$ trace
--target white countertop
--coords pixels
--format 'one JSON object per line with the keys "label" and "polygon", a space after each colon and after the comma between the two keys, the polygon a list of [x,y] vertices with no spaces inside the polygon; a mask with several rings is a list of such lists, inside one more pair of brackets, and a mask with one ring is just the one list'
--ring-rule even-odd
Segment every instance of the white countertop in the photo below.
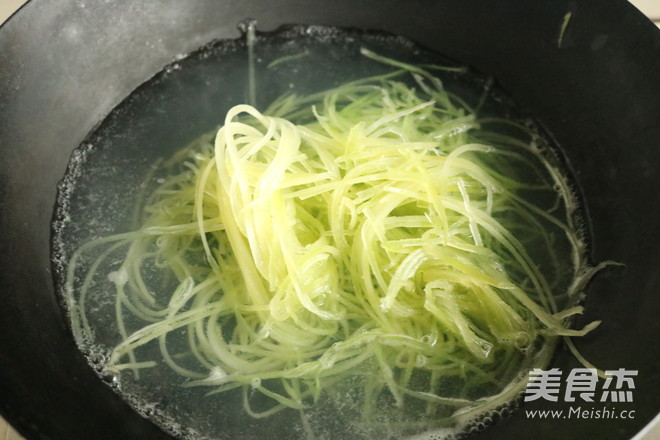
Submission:
{"label": "white countertop", "polygon": [[[636,7],[650,18],[660,27],[660,0],[630,0]],[[4,22],[7,18],[25,2],[25,0],[0,0],[0,24]],[[19,434],[0,417],[0,440],[24,440]],[[660,438],[660,423],[655,428],[641,437],[636,438],[635,440],[652,440]]]}

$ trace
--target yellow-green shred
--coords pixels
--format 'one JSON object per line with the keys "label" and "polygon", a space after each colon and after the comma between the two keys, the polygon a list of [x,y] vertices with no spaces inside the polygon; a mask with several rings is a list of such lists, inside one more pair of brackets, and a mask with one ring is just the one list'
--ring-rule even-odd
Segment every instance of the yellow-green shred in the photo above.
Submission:
{"label": "yellow-green shred", "polygon": [[[385,394],[401,409],[412,402],[425,406],[427,415],[449,421],[463,420],[508,402],[523,390],[528,369],[546,366],[561,336],[581,336],[598,324],[575,330],[569,327],[569,319],[583,310],[575,304],[591,272],[584,260],[581,237],[573,218],[575,202],[564,177],[555,164],[537,151],[534,132],[514,120],[482,117],[445,89],[441,81],[423,68],[386,60],[365,50],[365,55],[392,65],[392,73],[358,80],[309,96],[284,95],[263,112],[248,104],[230,108],[219,130],[202,136],[158,168],[165,178],[140,205],[140,225],[135,231],[92,241],[79,249],[70,262],[66,293],[78,338],[94,342],[95,327],[87,318],[87,303],[92,294],[114,297],[118,337],[106,369],[125,374],[164,363],[182,376],[182,385],[206,387],[211,395],[242,387],[245,410],[255,417],[265,417],[287,408],[305,411],[349,376],[361,376],[364,418],[374,414],[374,403]],[[113,291],[94,291],[92,278],[120,251],[121,262],[108,277]],[[167,337],[180,329],[187,334],[189,360],[182,362]],[[146,278],[146,266],[176,280],[174,288],[158,291]],[[250,405],[254,391],[270,399],[272,406],[256,410]],[[139,348],[158,343],[160,357],[144,359]],[[80,260],[93,250],[99,257],[81,276]]]}

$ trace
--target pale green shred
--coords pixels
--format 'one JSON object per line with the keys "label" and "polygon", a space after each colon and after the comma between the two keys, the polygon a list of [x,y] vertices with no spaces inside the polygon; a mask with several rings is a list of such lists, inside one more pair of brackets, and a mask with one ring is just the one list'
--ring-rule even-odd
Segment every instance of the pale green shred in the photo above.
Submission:
{"label": "pale green shred", "polygon": [[561,49],[566,30],[572,17],[572,12],[569,11],[564,15],[560,28],[558,36],[557,47]]}
{"label": "pale green shred", "polygon": [[[392,73],[352,82],[311,96],[283,96],[262,113],[248,104],[232,107],[217,133],[205,134],[160,167],[167,177],[142,204],[142,223],[134,232],[103,238],[82,246],[70,262],[66,292],[80,340],[94,340],[94,324],[87,319],[88,297],[110,293],[92,291],[92,280],[110,254],[123,253],[121,266],[107,277],[115,288],[116,320],[121,340],[114,348],[107,367],[109,371],[136,370],[164,363],[186,379],[185,385],[207,387],[210,395],[242,387],[246,412],[262,418],[287,407],[305,411],[350,375],[361,375],[365,419],[376,413],[375,403],[386,393],[398,407],[422,403],[427,415],[448,423],[467,419],[508,402],[524,389],[527,370],[546,366],[561,336],[582,336],[598,324],[594,323],[578,331],[569,327],[570,317],[583,311],[575,303],[592,272],[583,259],[582,241],[573,219],[574,197],[557,167],[537,151],[535,137],[524,125],[504,119],[482,118],[445,89],[441,81],[423,68],[391,61],[364,50],[364,54],[396,68]],[[155,291],[144,278],[145,265],[175,277],[179,286],[170,291]],[[192,363],[170,353],[167,335],[185,329]],[[106,249],[78,282],[80,258],[99,246]],[[141,359],[139,348],[150,343],[159,345],[162,359]],[[250,396],[256,391],[271,399],[272,408],[252,409]],[[566,255],[557,255],[552,246],[565,240]],[[145,323],[139,329],[126,323],[128,315]],[[533,246],[545,247],[541,262]]]}

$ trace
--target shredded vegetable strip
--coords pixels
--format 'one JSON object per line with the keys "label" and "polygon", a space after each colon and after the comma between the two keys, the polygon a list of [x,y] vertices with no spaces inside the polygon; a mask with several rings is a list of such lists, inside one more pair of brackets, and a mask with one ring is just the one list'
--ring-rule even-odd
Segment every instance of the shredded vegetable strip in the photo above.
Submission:
{"label": "shredded vegetable strip", "polygon": [[[289,408],[304,411],[350,376],[363,376],[364,417],[375,412],[374,403],[385,394],[401,409],[413,401],[423,403],[427,416],[457,421],[504,404],[522,390],[527,369],[546,365],[560,336],[580,336],[597,326],[596,322],[580,330],[570,329],[568,319],[583,310],[573,302],[593,272],[582,259],[580,234],[573,225],[573,197],[558,169],[535,149],[535,135],[515,121],[482,118],[442,87],[442,82],[423,68],[389,60],[365,50],[363,54],[398,69],[390,74],[355,81],[312,96],[284,96],[263,113],[248,104],[231,108],[217,133],[201,137],[162,166],[164,182],[144,201],[139,230],[84,245],[70,262],[67,289],[70,306],[82,325],[79,337],[93,340],[94,329],[85,309],[93,294],[92,279],[110,256],[122,252],[121,265],[107,277],[115,293],[119,339],[106,368],[116,372],[166,364],[186,379],[186,386],[207,387],[210,394],[242,388],[245,411],[258,418]],[[75,283],[81,257],[95,248],[106,249],[85,275],[82,286]],[[180,363],[167,335],[184,331],[190,348],[187,361]],[[165,279],[176,280],[161,292],[146,282],[146,267],[158,269]],[[142,359],[141,346],[157,343],[163,359]],[[272,402],[271,408],[252,408],[253,390]],[[570,254],[562,257],[553,246],[559,239]],[[461,385],[449,391],[442,386],[450,379]],[[568,271],[556,267],[559,263],[571,265]],[[128,324],[130,316],[144,325]],[[504,125],[507,135],[496,131]]]}

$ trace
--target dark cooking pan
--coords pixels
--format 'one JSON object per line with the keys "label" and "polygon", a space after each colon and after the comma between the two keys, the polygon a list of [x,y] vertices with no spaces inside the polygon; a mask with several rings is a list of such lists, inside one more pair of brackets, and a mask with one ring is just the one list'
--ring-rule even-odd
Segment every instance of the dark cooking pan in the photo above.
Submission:
{"label": "dark cooking pan", "polygon": [[[196,0],[128,1],[32,0],[0,29],[0,295],[0,411],[25,437],[37,439],[165,439],[170,437],[136,412],[95,375],[73,341],[57,302],[50,262],[50,228],[57,188],[73,149],[123,98],[179,55],[188,53],[215,39],[238,38],[237,23],[249,17],[257,20],[260,31],[273,30],[284,24],[314,24],[384,31],[397,34],[495,77],[517,102],[534,114],[562,148],[582,193],[592,242],[590,250],[592,261],[617,260],[626,266],[601,273],[589,286],[585,314],[576,325],[598,319],[604,322],[594,333],[577,341],[580,351],[601,368],[638,370],[634,401],[620,404],[635,415],[625,419],[532,419],[525,416],[525,409],[563,409],[568,403],[532,402],[475,436],[481,439],[627,439],[637,434],[660,410],[660,318],[660,233],[658,189],[660,185],[660,31],[625,0],[506,0],[392,0],[334,1]],[[565,350],[559,352],[552,364],[566,371],[578,365]]]}

